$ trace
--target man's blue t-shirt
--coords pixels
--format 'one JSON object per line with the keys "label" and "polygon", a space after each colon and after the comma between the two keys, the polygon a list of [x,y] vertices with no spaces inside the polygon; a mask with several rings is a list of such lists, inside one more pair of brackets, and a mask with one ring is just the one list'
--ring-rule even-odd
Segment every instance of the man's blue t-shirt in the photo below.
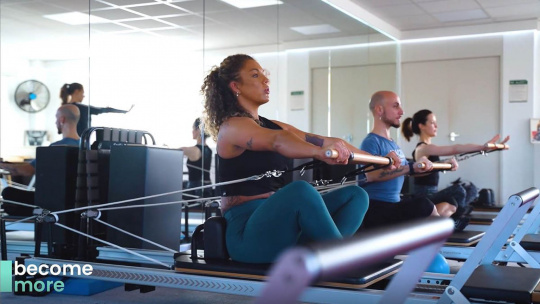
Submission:
{"label": "man's blue t-shirt", "polygon": [[[52,143],[50,146],[59,146],[63,145],[72,146],[79,146],[79,140],[78,140],[71,138],[64,138],[60,140]],[[36,159],[35,159],[30,162],[30,164],[35,168],[36,166]]]}
{"label": "man's blue t-shirt", "polygon": [[[387,202],[396,203],[400,201],[400,194],[404,180],[404,176],[400,176],[389,180],[380,182],[372,182],[361,185],[366,191],[371,199]],[[400,157],[402,166],[407,165],[407,161],[403,152],[397,144],[393,141],[380,136],[373,133],[369,133],[362,143],[360,149],[376,156],[385,156],[392,151],[393,151]]]}

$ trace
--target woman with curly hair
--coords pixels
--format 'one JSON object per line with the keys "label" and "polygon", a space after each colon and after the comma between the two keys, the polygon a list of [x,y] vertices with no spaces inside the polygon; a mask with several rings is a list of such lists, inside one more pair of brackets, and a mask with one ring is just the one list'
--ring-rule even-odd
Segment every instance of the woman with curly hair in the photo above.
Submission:
{"label": "woman with curly hair", "polygon": [[[347,164],[350,152],[367,154],[340,139],[315,135],[301,131],[288,124],[259,116],[258,108],[269,101],[270,92],[268,75],[258,62],[248,55],[239,54],[226,57],[218,67],[214,67],[206,77],[201,90],[205,97],[205,127],[217,142],[219,181],[224,182],[244,178],[274,170],[287,170],[287,158],[314,158],[330,164]],[[337,239],[353,235],[359,227],[368,207],[368,197],[365,191],[357,186],[347,186],[322,195],[306,182],[298,181],[285,185],[282,177],[269,177],[221,186],[221,208],[227,223],[226,236],[227,248],[233,260],[251,263],[270,263],[285,249],[299,243]],[[325,151],[329,149],[336,149],[340,156],[336,159],[325,158]]]}

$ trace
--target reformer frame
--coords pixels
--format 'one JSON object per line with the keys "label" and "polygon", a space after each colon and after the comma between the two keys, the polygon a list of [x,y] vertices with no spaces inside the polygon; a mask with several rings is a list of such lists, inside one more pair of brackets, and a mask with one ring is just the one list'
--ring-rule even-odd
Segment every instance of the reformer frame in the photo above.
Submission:
{"label": "reformer frame", "polygon": [[[26,265],[55,264],[91,264],[94,270],[90,277],[72,275],[67,276],[72,277],[78,277],[133,284],[186,289],[257,297],[261,295],[267,283],[261,280],[250,280],[179,273],[172,270],[165,270],[128,266],[94,263],[86,263],[79,261],[59,260],[39,257],[23,259]],[[444,240],[451,232],[453,228],[452,222],[447,219],[432,219],[419,222],[410,223],[400,226],[399,231],[404,235],[409,235],[409,238],[404,239],[398,244],[393,245],[394,253],[415,249],[414,255],[427,266],[430,259],[429,255],[433,256]],[[334,302],[338,299],[342,299],[349,303],[357,302],[359,295],[367,291],[362,291],[313,286],[302,296],[302,301],[317,303],[325,303]],[[366,252],[374,248],[369,244],[391,239],[393,231],[387,229],[364,239],[354,238],[355,246],[367,248]],[[390,295],[381,290],[369,290],[365,296],[372,299],[368,302],[378,301]],[[426,299],[413,297],[409,303],[429,303]],[[379,253],[383,251],[379,249],[372,252],[371,258],[380,259]],[[401,275],[401,279],[410,283],[410,279],[405,275]],[[386,258],[390,256],[390,252],[385,254]],[[332,255],[331,250],[325,253]],[[361,246],[364,242],[369,246]],[[410,265],[414,259],[410,259]],[[419,248],[425,245],[428,247]],[[417,271],[416,267],[411,267]]]}
{"label": "reformer frame", "polygon": [[[526,263],[535,268],[540,268],[540,251],[526,251],[520,243],[521,243],[527,235],[536,233],[540,226],[540,204],[536,204],[529,214],[526,209],[522,219],[526,214],[526,218],[520,226],[521,218],[509,237],[507,245],[505,248],[501,248],[500,252],[495,256],[494,260],[498,262],[505,262]],[[458,244],[453,244],[450,246],[443,246],[441,252],[446,258],[462,260],[466,260],[471,255],[475,248],[471,246],[465,247]],[[492,224],[488,226],[488,230],[493,228],[493,226],[499,226],[503,224],[501,221],[496,221],[496,218],[500,216],[504,216],[504,213],[512,212],[512,208],[505,208],[506,204],[499,213]]]}
{"label": "reformer frame", "polygon": [[[298,300],[316,303],[338,302],[343,303],[386,303],[390,299],[406,303],[468,303],[467,299],[459,292],[478,265],[488,265],[492,263],[503,245],[529,207],[539,195],[539,189],[530,188],[510,197],[505,207],[507,211],[501,213],[495,224],[481,240],[473,253],[455,276],[427,273],[422,277],[437,280],[451,280],[443,293],[423,293],[414,291],[404,298],[392,297],[393,291],[398,290],[400,295],[407,294],[417,281],[406,277],[412,267],[417,273],[419,268],[425,269],[430,259],[421,254],[434,254],[442,243],[439,234],[430,235],[432,244],[413,252],[409,263],[400,270],[392,282],[398,282],[405,278],[404,285],[391,283],[386,290],[351,290],[312,286],[307,288]],[[179,273],[174,271],[104,264],[90,263],[96,270],[91,277],[95,279],[135,284],[139,284],[251,296],[263,295],[267,282]],[[364,255],[358,258],[347,253],[351,250],[352,243],[347,243],[342,246],[338,245],[328,250],[322,249],[320,256],[310,251],[301,251],[300,256],[307,254],[309,263],[286,263],[292,267],[305,267],[298,274],[305,276],[300,283],[306,286],[315,278],[321,278],[334,275],[350,265],[369,262],[386,248],[399,251],[413,248],[411,244],[400,244],[407,247],[402,247],[385,244],[384,246],[363,246]],[[433,222],[428,221],[427,225],[440,224],[444,232],[437,231],[448,237],[453,226],[449,220],[438,219]],[[72,262],[72,261],[37,258],[27,258],[25,264],[55,263],[59,264]],[[269,280],[270,284],[275,280],[282,281],[285,277],[274,274]],[[418,245],[422,240],[413,236],[411,241]],[[415,227],[409,227],[409,232],[417,231]],[[384,238],[383,234],[378,234],[373,238]],[[376,240],[367,237],[366,242]],[[391,232],[385,237],[391,237]],[[447,231],[444,225],[449,226]],[[345,254],[345,260],[341,254]],[[295,251],[297,257],[299,252]]]}

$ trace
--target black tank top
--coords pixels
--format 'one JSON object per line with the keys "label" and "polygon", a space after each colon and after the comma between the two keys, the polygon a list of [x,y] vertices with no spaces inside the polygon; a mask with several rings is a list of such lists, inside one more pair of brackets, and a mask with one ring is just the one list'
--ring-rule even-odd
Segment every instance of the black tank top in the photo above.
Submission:
{"label": "black tank top", "polygon": [[[430,174],[423,176],[414,177],[414,184],[432,186],[438,186],[439,178],[439,172],[437,171],[432,171]],[[439,156],[428,156],[428,160],[432,162],[436,162],[440,160]],[[413,160],[416,161],[415,153],[416,149],[415,149],[412,154]],[[419,142],[416,147],[420,146],[418,145],[427,144],[424,142]]]}
{"label": "black tank top", "polygon": [[[276,152],[268,151],[257,151],[245,150],[242,154],[236,157],[228,159],[221,158],[218,153],[218,167],[219,181],[222,182],[244,178],[265,173],[274,170],[287,170],[289,159]],[[265,177],[256,181],[248,181],[221,186],[221,196],[227,196],[245,195],[247,196],[261,194],[277,190],[285,185],[285,180],[282,175],[281,177]],[[262,124],[261,126],[268,129],[281,130],[281,127],[266,118],[258,116]]]}
{"label": "black tank top", "polygon": [[204,151],[203,149],[203,145],[195,145],[201,152],[201,156],[198,160],[194,161],[187,160],[187,163],[189,181],[201,181],[201,174],[203,166],[203,159],[204,161],[204,180],[209,182],[210,178],[210,173],[209,173],[211,165],[212,159],[212,150],[206,145],[204,145]]}

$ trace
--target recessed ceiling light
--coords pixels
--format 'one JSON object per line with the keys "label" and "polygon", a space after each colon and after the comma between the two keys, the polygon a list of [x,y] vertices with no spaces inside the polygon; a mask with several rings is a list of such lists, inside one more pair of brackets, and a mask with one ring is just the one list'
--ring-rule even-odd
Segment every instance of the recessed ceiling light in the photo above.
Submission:
{"label": "recessed ceiling light", "polygon": [[229,4],[242,9],[245,8],[259,7],[263,6],[278,5],[283,4],[283,2],[278,0],[220,0],[222,1]]}
{"label": "recessed ceiling light", "polygon": [[109,20],[104,18],[79,12],[72,12],[68,13],[54,14],[48,15],[44,15],[43,17],[61,22],[72,25],[79,25],[91,23],[91,24],[100,23],[105,23],[110,22]]}
{"label": "recessed ceiling light", "polygon": [[303,26],[297,27],[291,27],[291,29],[305,35],[309,35],[324,34],[331,33],[340,32],[340,30],[330,25],[326,24],[325,24],[320,25]]}

